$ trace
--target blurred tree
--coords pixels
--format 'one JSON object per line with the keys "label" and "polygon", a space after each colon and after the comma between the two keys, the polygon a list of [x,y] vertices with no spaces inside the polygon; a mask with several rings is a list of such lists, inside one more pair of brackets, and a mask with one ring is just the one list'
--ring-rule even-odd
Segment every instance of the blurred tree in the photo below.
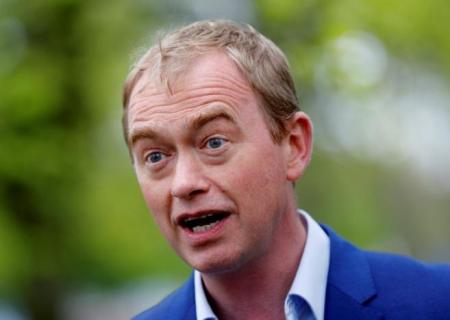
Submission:
{"label": "blurred tree", "polygon": [[19,3],[9,2],[11,16],[4,18],[14,22],[15,29],[10,29],[24,39],[24,52],[15,67],[2,73],[1,97],[2,141],[2,150],[0,154],[0,168],[2,220],[1,226],[7,237],[1,245],[3,251],[8,253],[7,265],[1,283],[9,286],[1,288],[17,296],[23,296],[27,311],[32,319],[59,319],[57,308],[60,304],[73,253],[67,243],[76,213],[71,205],[78,200],[74,196],[84,174],[87,135],[86,130],[90,125],[90,113],[82,102],[79,79],[82,71],[76,67],[81,48],[73,41],[81,6],[79,2]]}

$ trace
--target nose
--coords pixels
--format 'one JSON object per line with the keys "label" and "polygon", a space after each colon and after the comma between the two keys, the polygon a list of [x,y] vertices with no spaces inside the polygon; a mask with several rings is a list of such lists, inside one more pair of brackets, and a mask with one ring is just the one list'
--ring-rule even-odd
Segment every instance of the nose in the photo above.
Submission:
{"label": "nose", "polygon": [[178,157],[172,182],[171,191],[172,196],[181,199],[192,199],[195,195],[207,192],[209,188],[209,183],[204,171],[204,169],[198,159],[196,159],[195,155],[184,155]]}

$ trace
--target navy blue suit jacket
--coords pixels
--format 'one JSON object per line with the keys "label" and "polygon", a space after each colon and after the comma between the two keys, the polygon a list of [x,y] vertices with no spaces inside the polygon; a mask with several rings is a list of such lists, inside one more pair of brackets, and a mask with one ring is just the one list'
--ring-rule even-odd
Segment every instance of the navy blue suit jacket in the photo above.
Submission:
{"label": "navy blue suit jacket", "polygon": [[[325,319],[343,320],[348,319],[365,319],[369,320],[382,319],[402,319],[413,320],[450,319],[450,266],[425,264],[406,257],[390,254],[368,252],[359,249],[338,236],[329,227],[323,227],[330,239],[330,263],[327,283],[325,309]],[[136,316],[133,320],[172,320],[196,320],[195,309],[194,286],[193,275],[185,284],[167,297],[157,305]]]}

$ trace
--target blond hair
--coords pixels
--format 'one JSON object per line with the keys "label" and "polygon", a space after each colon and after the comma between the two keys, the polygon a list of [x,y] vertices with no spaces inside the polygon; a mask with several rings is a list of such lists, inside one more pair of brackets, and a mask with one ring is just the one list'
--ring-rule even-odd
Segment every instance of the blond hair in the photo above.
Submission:
{"label": "blond hair", "polygon": [[171,93],[171,85],[196,57],[214,50],[223,50],[235,64],[261,99],[261,107],[266,117],[270,132],[275,142],[280,142],[286,133],[285,123],[299,108],[294,84],[285,55],[273,42],[265,37],[249,25],[245,25],[226,20],[208,20],[196,22],[166,34],[142,56],[132,68],[125,83],[123,94],[123,125],[125,137],[128,143],[128,126],[127,111],[130,98],[136,89],[136,84],[145,75],[149,81],[159,79]]}

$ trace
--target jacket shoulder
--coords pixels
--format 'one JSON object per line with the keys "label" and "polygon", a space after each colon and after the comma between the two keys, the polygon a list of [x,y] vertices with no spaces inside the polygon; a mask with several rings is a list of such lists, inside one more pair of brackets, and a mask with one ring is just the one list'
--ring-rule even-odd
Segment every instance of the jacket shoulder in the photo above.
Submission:
{"label": "jacket shoulder", "polygon": [[396,254],[363,251],[368,260],[374,278],[383,284],[383,286],[392,286],[399,283],[408,284],[407,288],[411,289],[420,288],[421,291],[429,289],[434,292],[439,288],[446,290],[450,290],[450,265],[446,264],[437,264],[427,263],[408,257]]}
{"label": "jacket shoulder", "polygon": [[[359,249],[339,236],[330,228],[326,226],[322,226],[329,236],[330,240],[330,264],[328,278],[325,315],[327,319],[382,319],[408,319],[412,320],[449,319],[450,311],[450,305],[447,300],[450,295],[450,265],[424,263],[411,258],[394,254],[373,252]],[[354,316],[355,312],[359,312],[359,316]]]}
{"label": "jacket shoulder", "polygon": [[365,251],[365,254],[368,260],[377,291],[377,299],[374,299],[373,305],[385,308],[398,314],[407,315],[414,309],[415,316],[422,314],[424,318],[435,319],[441,319],[444,314],[450,314],[450,306],[447,299],[450,295],[450,265],[442,264],[432,264],[426,263],[407,257],[394,254],[369,252]]}
{"label": "jacket shoulder", "polygon": [[132,320],[151,320],[191,319],[195,319],[195,305],[194,290],[193,277],[191,276],[183,285],[171,293],[157,304],[133,317]]}

